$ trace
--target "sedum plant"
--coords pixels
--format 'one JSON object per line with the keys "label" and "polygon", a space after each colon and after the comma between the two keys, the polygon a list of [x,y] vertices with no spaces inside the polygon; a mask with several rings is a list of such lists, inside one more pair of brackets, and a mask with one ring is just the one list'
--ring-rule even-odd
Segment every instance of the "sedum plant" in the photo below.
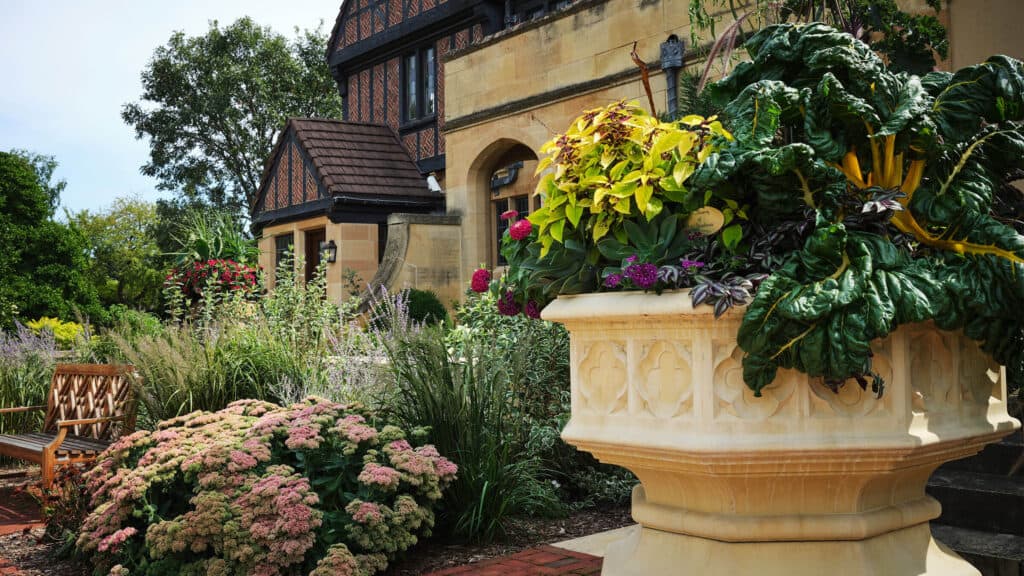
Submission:
{"label": "sedum plant", "polygon": [[[490,285],[508,312],[541,307],[557,295],[600,290],[690,288],[695,303],[713,303],[719,315],[732,305],[748,303],[737,340],[744,351],[744,380],[757,394],[774,379],[778,368],[794,368],[823,379],[833,390],[850,380],[881,393],[884,383],[872,370],[870,344],[905,323],[932,321],[941,329],[962,331],[1013,373],[1024,369],[1024,241],[1020,191],[1008,184],[1024,171],[1024,65],[1003,55],[953,73],[933,72],[922,77],[890,70],[868,45],[822,24],[769,26],[752,36],[745,47],[750,57],[707,93],[724,114],[720,125],[707,120],[684,121],[631,150],[606,146],[610,128],[601,128],[582,141],[588,155],[566,153],[563,136],[547,147],[556,170],[537,189],[549,207],[551,195],[573,193],[592,200],[604,183],[587,175],[631,158],[631,167],[683,161],[675,149],[666,154],[653,143],[670,132],[701,131],[695,166],[686,168],[683,180],[649,177],[653,196],[664,200],[657,213],[632,210],[613,221],[619,233],[594,235],[593,203],[579,229],[564,224],[560,240],[552,228],[552,208],[530,220],[536,227],[511,227],[502,244],[511,269]],[[705,229],[694,223],[700,214],[717,214],[717,222]],[[599,114],[588,111],[571,129],[580,131]],[[674,184],[685,190],[681,195],[667,192]],[[655,159],[640,161],[645,152]]]}
{"label": "sedum plant", "polygon": [[434,521],[433,509],[446,485],[453,480],[458,469],[431,445],[413,447],[403,430],[393,426],[378,427],[372,416],[357,405],[343,405],[312,398],[285,408],[257,400],[240,400],[217,412],[195,412],[163,422],[153,432],[142,431],[123,437],[102,454],[86,478],[93,505],[77,540],[78,551],[92,558],[96,574],[145,575],[184,574],[247,574],[263,576],[304,574],[365,575],[384,570],[389,560],[429,534]]}

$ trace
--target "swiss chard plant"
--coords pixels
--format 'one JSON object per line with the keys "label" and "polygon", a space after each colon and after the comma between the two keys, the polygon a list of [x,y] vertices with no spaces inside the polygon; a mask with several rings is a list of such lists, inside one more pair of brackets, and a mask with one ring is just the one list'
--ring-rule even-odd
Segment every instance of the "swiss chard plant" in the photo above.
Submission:
{"label": "swiss chard plant", "polygon": [[[757,394],[774,379],[778,368],[796,368],[837,388],[851,379],[880,393],[884,383],[872,370],[870,344],[906,323],[932,321],[941,329],[962,331],[1012,372],[1024,370],[1024,231],[1021,192],[1008,184],[1024,174],[1024,65],[1002,55],[954,73],[934,72],[921,77],[889,69],[868,45],[822,24],[768,26],[751,37],[745,47],[751,59],[708,90],[723,113],[721,120],[692,117],[676,123],[658,123],[653,138],[610,138],[624,128],[589,125],[597,118],[643,132],[635,123],[593,110],[572,126],[578,137],[556,137],[540,167],[551,170],[538,187],[546,206],[504,239],[503,252],[510,263],[509,273],[491,284],[514,313],[530,301],[541,306],[558,295],[601,290],[691,288],[694,301],[713,303],[720,314],[733,304],[749,303],[737,339],[745,352],[744,379]],[[631,178],[628,210],[614,202],[598,205],[624,179]],[[700,214],[715,215],[710,226],[700,225]],[[624,160],[629,166],[610,174]],[[567,213],[572,201],[581,210]]]}
{"label": "swiss chard plant", "polygon": [[713,189],[751,203],[751,223],[769,228],[792,225],[813,214],[813,228],[800,248],[791,252],[761,285],[744,318],[738,339],[745,352],[744,378],[756,392],[772,381],[778,367],[796,368],[837,387],[850,378],[879,387],[882,382],[872,373],[870,343],[905,323],[933,320],[940,329],[963,330],[999,362],[1019,369],[1024,349],[1024,238],[998,207],[1019,202],[1020,192],[1006,185],[1024,165],[1024,68],[1020,62],[1001,55],[954,73],[937,72],[921,77],[891,71],[867,46],[822,24],[769,26],[756,34],[745,44],[751,58],[710,90],[724,107],[735,142],[709,157],[693,175],[693,186]]}

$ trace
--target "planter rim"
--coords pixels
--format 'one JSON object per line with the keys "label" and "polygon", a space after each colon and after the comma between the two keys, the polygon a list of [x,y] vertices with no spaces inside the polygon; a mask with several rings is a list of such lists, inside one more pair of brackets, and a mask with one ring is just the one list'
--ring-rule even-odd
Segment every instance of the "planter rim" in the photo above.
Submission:
{"label": "planter rim", "polygon": [[[600,321],[617,320],[635,320],[639,317],[674,316],[686,315],[693,316],[714,316],[714,306],[707,304],[692,306],[691,289],[678,289],[658,294],[638,291],[604,292],[570,295],[561,295],[542,310],[541,317],[546,320],[557,322],[595,320],[594,308],[602,310]],[[745,312],[746,306],[734,306],[725,312],[718,320],[731,319],[740,320]]]}

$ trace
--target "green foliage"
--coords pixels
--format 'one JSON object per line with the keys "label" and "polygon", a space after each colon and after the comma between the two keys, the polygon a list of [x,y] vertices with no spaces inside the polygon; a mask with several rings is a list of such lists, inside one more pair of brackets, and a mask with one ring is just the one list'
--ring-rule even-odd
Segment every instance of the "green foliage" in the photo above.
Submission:
{"label": "green foliage", "polygon": [[555,243],[565,244],[568,238],[598,241],[609,234],[620,239],[625,239],[624,222],[642,217],[648,221],[660,214],[666,203],[686,203],[689,190],[683,185],[695,169],[715,148],[710,143],[713,136],[730,137],[714,119],[688,116],[677,122],[665,123],[649,115],[637,106],[619,102],[606,107],[585,112],[568,130],[543,146],[541,152],[548,155],[538,162],[537,174],[552,166],[553,170],[541,177],[537,191],[545,197],[544,205],[529,216],[529,221],[537,226],[542,259]]}
{"label": "green foliage", "polygon": [[[263,574],[269,576],[305,574],[374,574],[385,569],[389,561],[431,532],[436,504],[458,468],[429,445],[413,447],[423,434],[385,425],[359,405],[342,405],[313,397],[285,408],[257,400],[239,401],[216,413],[196,412],[160,424],[156,432],[139,432],[122,438],[102,454],[85,480],[94,508],[85,521],[77,541],[78,551],[90,557],[96,574],[121,573],[156,576],[172,574]],[[335,570],[345,562],[347,571]]]}
{"label": "green foliage", "polygon": [[447,310],[437,296],[433,291],[410,288],[402,291],[404,297],[407,301],[409,317],[414,321],[429,325],[433,325],[441,323],[448,319],[448,314]]}
{"label": "green foliage", "polygon": [[560,434],[570,415],[570,344],[568,332],[560,324],[529,318],[523,315],[509,316],[498,313],[493,294],[486,292],[480,294],[470,293],[457,311],[457,324],[446,336],[447,347],[453,351],[485,347],[491,350],[500,370],[508,370],[507,365],[518,363],[522,366],[510,382],[506,394],[512,420],[525,429],[525,455],[542,463],[537,477],[556,487],[560,498],[572,508],[602,504],[620,505],[627,502],[637,478],[622,468],[601,464],[588,453],[579,451],[562,440]]}
{"label": "green foliage", "polygon": [[53,483],[49,487],[33,486],[27,491],[40,507],[45,525],[42,540],[59,544],[57,555],[63,557],[73,555],[75,542],[81,527],[91,510],[90,503],[91,495],[83,478],[83,464],[56,467]]}
{"label": "green foliage", "polygon": [[711,15],[709,8],[713,11],[728,8],[727,14],[734,20],[747,19],[752,27],[751,33],[768,24],[791,22],[805,24],[817,21],[823,22],[866,42],[887,61],[893,70],[922,75],[934,69],[937,64],[935,54],[942,60],[947,57],[949,47],[946,30],[936,17],[942,8],[942,0],[926,0],[927,4],[936,14],[912,14],[902,10],[897,0],[841,0],[826,2],[815,0],[785,0],[781,2],[762,0],[690,0],[688,8],[694,26],[693,41],[697,43],[700,30],[710,30],[714,36],[719,19]]}
{"label": "green foliage", "polygon": [[749,203],[752,223],[773,228],[788,226],[813,214],[813,230],[761,287],[746,314],[738,338],[745,352],[744,377],[756,392],[773,380],[777,367],[796,368],[824,379],[835,388],[851,377],[880,391],[882,383],[871,371],[870,343],[905,323],[932,320],[944,330],[962,329],[1000,363],[1018,367],[1024,354],[1024,235],[991,212],[1024,163],[1024,66],[1009,57],[996,57],[953,74],[935,73],[922,78],[890,71],[868,46],[822,24],[770,26],[754,35],[745,45],[753,61],[741,63],[731,75],[709,89],[725,107],[736,141],[707,159],[692,178],[695,187],[731,191]]}
{"label": "green foliage", "polygon": [[177,247],[174,255],[179,266],[212,260],[232,260],[245,265],[255,265],[260,254],[255,241],[245,232],[241,223],[236,215],[226,211],[205,209],[201,210],[196,209],[186,213],[178,231],[173,237]]}
{"label": "green foliage", "polygon": [[429,432],[429,440],[459,463],[459,475],[446,492],[440,518],[443,527],[459,537],[473,540],[488,541],[501,534],[506,519],[514,514],[557,510],[559,503],[550,486],[540,479],[540,461],[525,452],[526,429],[508,401],[510,386],[522,376],[521,352],[514,358],[500,356],[495,350],[477,345],[462,346],[450,355],[439,328],[427,328],[421,332],[388,342],[389,357],[396,381],[395,401],[389,405],[389,414],[405,427],[425,427]]}
{"label": "green foliage", "polygon": [[136,198],[117,198],[109,208],[94,212],[87,210],[68,214],[69,224],[86,238],[90,257],[89,276],[104,306],[121,305],[148,311],[157,311],[160,306],[160,288],[164,279],[164,270],[155,234],[157,218],[155,205]]}
{"label": "green foliage", "polygon": [[143,93],[140,101],[123,106],[122,119],[150,142],[150,161],[142,167],[143,172],[158,179],[160,189],[183,192],[185,199],[198,200],[238,215],[247,212],[256,194],[264,162],[270,154],[275,134],[288,117],[341,117],[342,103],[322,56],[327,41],[320,30],[307,31],[291,41],[244,17],[223,28],[215,20],[205,35],[190,37],[181,32],[174,33],[166,44],[157,48],[142,75]]}
{"label": "green foliage", "polygon": [[[19,325],[15,331],[10,333],[0,331],[0,407],[8,408],[13,407],[40,406],[46,404],[46,396],[56,363],[57,348],[52,333],[35,334],[30,329]],[[39,430],[42,425],[44,411],[34,411],[0,415],[0,433],[22,433],[28,430]]]}
{"label": "green foliage", "polygon": [[39,336],[45,332],[53,336],[58,346],[63,349],[70,349],[82,335],[84,331],[84,327],[80,324],[75,322],[63,322],[56,318],[44,317],[35,320],[26,322],[26,326]]}
{"label": "green foliage", "polygon": [[30,160],[16,154],[0,152],[0,279],[0,328],[12,329],[15,317],[37,318],[43,316],[71,319],[79,313],[101,323],[105,318],[105,312],[100,305],[94,287],[88,280],[87,271],[89,265],[86,240],[77,230],[52,220],[54,202],[51,185],[39,175]]}

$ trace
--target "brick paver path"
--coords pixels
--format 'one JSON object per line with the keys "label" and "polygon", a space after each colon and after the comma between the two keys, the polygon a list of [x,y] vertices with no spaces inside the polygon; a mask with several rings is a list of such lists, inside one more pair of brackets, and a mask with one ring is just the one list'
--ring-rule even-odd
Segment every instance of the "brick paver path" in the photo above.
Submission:
{"label": "brick paver path", "polygon": [[13,488],[5,487],[0,490],[0,535],[5,535],[37,527],[43,526],[40,509],[33,499],[27,494]]}
{"label": "brick paver path", "polygon": [[602,558],[551,546],[545,545],[537,548],[529,549],[513,555],[446,569],[428,574],[427,576],[446,576],[450,575],[467,576],[517,576],[540,575],[599,575],[601,571]]}

